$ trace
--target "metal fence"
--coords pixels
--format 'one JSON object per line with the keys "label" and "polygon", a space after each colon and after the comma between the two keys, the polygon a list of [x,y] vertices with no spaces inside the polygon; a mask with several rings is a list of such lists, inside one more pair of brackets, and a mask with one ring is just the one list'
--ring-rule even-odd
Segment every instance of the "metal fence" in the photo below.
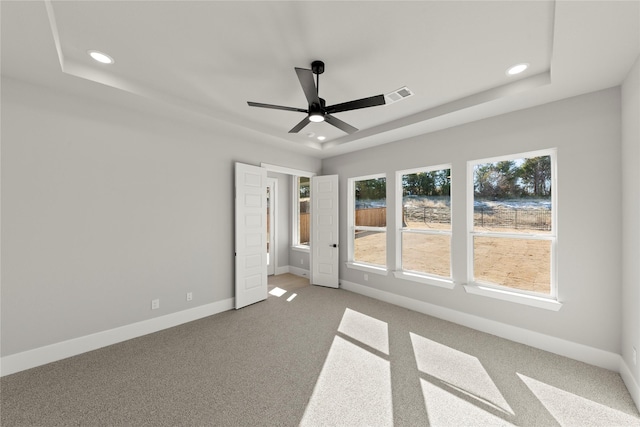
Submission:
{"label": "metal fence", "polygon": [[[446,224],[451,222],[451,212],[450,208],[446,206],[434,207],[404,206],[403,222],[445,223]],[[404,227],[407,224],[403,224]]]}
{"label": "metal fence", "polygon": [[485,207],[474,207],[474,226],[478,227],[534,230],[551,231],[551,211],[546,209],[521,209],[502,207],[489,208]]}
{"label": "metal fence", "polygon": [[[552,218],[551,214],[551,210],[535,208],[522,208],[492,207],[476,206],[474,209],[474,226],[478,227],[491,228],[520,229],[550,231]],[[449,224],[451,220],[451,210],[448,206],[430,207],[405,206],[403,210],[403,226],[407,226],[406,222],[441,223]]]}
{"label": "metal fence", "polygon": [[[475,206],[474,211],[474,227],[551,231],[551,210],[535,208],[523,208],[491,207]],[[451,210],[448,206],[428,207],[404,206],[403,211],[403,226],[408,226],[410,222],[450,224],[451,220]],[[359,209],[355,210],[356,218],[356,224],[362,226],[371,226],[384,227],[386,223],[386,208],[374,208],[370,209]],[[309,219],[309,213],[300,213],[300,241],[308,241]]]}

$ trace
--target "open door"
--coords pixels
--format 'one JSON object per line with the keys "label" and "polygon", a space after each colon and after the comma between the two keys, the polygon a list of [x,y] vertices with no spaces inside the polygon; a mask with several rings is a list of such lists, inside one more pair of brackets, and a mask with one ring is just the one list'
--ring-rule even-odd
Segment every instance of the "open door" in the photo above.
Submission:
{"label": "open door", "polygon": [[266,169],[236,162],[235,167],[235,308],[237,309],[267,299],[267,230],[266,187],[267,173]]}
{"label": "open door", "polygon": [[315,176],[311,178],[311,238],[310,242],[311,252],[311,283],[317,285],[338,288],[339,284],[339,250],[338,245],[339,241],[338,214],[338,175],[329,175],[327,176]]}

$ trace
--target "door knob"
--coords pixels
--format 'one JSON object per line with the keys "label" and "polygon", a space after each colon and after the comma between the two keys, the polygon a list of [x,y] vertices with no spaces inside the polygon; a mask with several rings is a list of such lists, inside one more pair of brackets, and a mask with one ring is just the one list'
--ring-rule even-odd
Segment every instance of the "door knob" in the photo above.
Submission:
{"label": "door knob", "polygon": [[337,244],[329,244],[330,248],[331,247],[337,248]]}

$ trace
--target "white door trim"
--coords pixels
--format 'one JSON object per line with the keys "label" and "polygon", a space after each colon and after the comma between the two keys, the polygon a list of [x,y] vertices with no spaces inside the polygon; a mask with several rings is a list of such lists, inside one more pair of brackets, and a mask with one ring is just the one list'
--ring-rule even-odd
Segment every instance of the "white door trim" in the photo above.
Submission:
{"label": "white door trim", "polygon": [[277,179],[275,178],[267,177],[267,185],[270,189],[269,208],[270,212],[269,221],[269,227],[270,231],[269,236],[269,250],[268,257],[269,261],[267,274],[272,275],[276,274],[277,264],[277,232],[276,228],[277,220],[276,222],[277,208]]}
{"label": "white door trim", "polygon": [[292,168],[265,163],[261,163],[261,167],[265,168],[267,171],[285,174],[290,175],[307,177],[311,177],[316,175],[316,173]]}

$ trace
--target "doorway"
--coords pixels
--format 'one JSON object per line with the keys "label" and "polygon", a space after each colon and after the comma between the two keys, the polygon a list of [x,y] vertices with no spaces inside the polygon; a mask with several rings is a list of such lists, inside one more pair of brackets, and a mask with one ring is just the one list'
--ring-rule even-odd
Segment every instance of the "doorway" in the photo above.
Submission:
{"label": "doorway", "polygon": [[[236,310],[267,298],[267,278],[293,270],[298,273],[299,268],[288,265],[277,267],[278,247],[278,224],[276,217],[278,206],[277,178],[267,176],[268,172],[296,177],[299,176],[312,178],[310,183],[316,182],[318,186],[315,191],[317,206],[311,210],[310,250],[307,263],[310,283],[325,286],[338,287],[337,277],[338,267],[338,254],[337,176],[316,177],[313,173],[263,163],[259,167],[236,162],[235,179],[235,256],[236,260],[235,297]],[[325,279],[330,276],[335,283],[325,283]],[[300,264],[305,265],[304,257],[299,257]],[[289,263],[285,255],[285,264],[290,263],[291,251],[289,251]]]}

